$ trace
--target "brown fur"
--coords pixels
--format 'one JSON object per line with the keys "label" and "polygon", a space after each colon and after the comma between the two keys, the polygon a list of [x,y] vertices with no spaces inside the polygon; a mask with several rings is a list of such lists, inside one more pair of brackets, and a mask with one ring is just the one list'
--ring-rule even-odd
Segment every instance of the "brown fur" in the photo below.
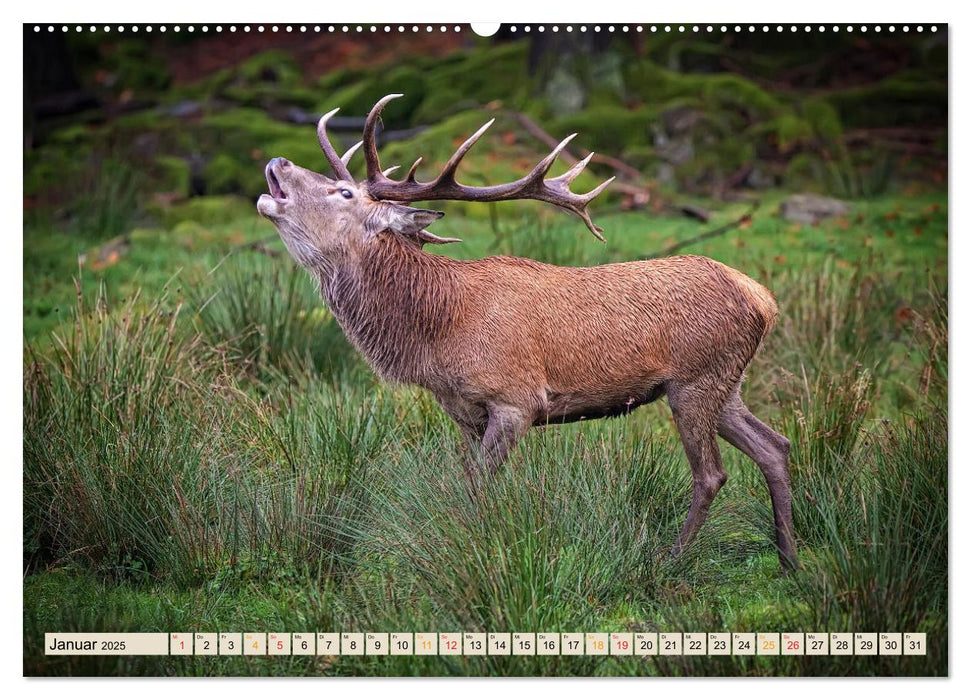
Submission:
{"label": "brown fur", "polygon": [[[318,278],[322,295],[349,339],[383,379],[422,386],[435,396],[491,471],[504,461],[511,448],[530,426],[619,415],[667,394],[694,476],[692,506],[674,552],[692,540],[705,520],[712,499],[726,479],[715,438],[718,434],[756,460],[766,477],[775,510],[780,558],[785,566],[796,566],[787,462],[789,442],[753,417],[738,397],[743,374],[778,316],[775,302],[767,289],[739,272],[707,258],[691,256],[581,268],[560,267],[511,256],[462,262],[424,252],[420,234],[434,213],[368,199],[360,186],[328,179],[285,162],[274,172],[287,196],[260,204],[260,211],[274,220],[295,257]],[[334,195],[353,186],[352,197]],[[476,458],[467,467],[474,482]]]}
{"label": "brown fur", "polygon": [[685,382],[715,372],[738,381],[775,317],[775,305],[766,289],[713,260],[692,256],[582,268],[558,267],[515,257],[495,257],[473,261],[459,261],[423,252],[389,231],[370,240],[358,259],[320,281],[322,293],[349,338],[384,379],[423,386],[436,394],[484,408],[495,402],[523,407],[534,421],[555,421],[570,415],[618,413],[669,382]]}

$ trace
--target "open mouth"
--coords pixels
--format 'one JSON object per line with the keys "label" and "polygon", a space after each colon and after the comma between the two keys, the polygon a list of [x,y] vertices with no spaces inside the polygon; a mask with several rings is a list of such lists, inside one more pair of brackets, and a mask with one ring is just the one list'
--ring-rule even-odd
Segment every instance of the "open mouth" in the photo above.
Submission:
{"label": "open mouth", "polygon": [[274,199],[281,202],[286,200],[287,196],[282,188],[278,178],[273,170],[273,164],[272,161],[266,165],[265,173],[270,191],[270,196]]}

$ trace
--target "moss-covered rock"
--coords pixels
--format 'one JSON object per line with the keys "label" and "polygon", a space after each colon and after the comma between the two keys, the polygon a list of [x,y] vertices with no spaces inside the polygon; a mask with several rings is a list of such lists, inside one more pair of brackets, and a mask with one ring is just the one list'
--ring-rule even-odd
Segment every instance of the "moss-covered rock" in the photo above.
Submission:
{"label": "moss-covered rock", "polygon": [[310,108],[314,106],[318,97],[317,92],[308,87],[303,79],[302,72],[294,57],[290,53],[280,50],[272,50],[260,53],[248,59],[232,70],[224,71],[207,79],[211,93],[231,100],[240,105],[254,107],[266,107],[282,104]]}
{"label": "moss-covered rock", "polygon": [[173,193],[180,197],[188,197],[191,189],[191,167],[187,160],[179,157],[164,155],[156,159],[155,168],[158,174],[158,187],[160,191]]}
{"label": "moss-covered rock", "polygon": [[291,88],[300,87],[302,83],[302,73],[292,54],[281,50],[270,50],[255,55],[239,64],[236,70],[237,76],[243,81],[249,84],[267,83]]}
{"label": "moss-covered rock", "polygon": [[757,84],[738,75],[723,73],[707,75],[683,74],[665,69],[649,61],[639,61],[628,64],[625,76],[626,85],[631,97],[653,105],[662,104],[672,100],[688,98],[709,109],[723,109],[730,108],[746,115],[751,119],[773,116],[784,110],[784,103]]}
{"label": "moss-covered rock", "polygon": [[560,118],[550,123],[548,130],[556,137],[563,137],[576,131],[581,135],[583,147],[617,157],[630,148],[652,144],[651,125],[657,118],[656,112],[650,109],[630,110],[617,106],[602,106],[590,108],[578,113]]}
{"label": "moss-covered rock", "polygon": [[415,112],[414,121],[418,124],[434,124],[456,113],[466,104],[464,96],[456,88],[447,88],[428,93]]}
{"label": "moss-covered rock", "polygon": [[793,111],[788,111],[768,121],[757,125],[750,130],[749,136],[765,137],[770,145],[774,147],[782,154],[787,154],[799,148],[809,145],[815,137],[815,133],[811,123],[805,118],[798,115]]}
{"label": "moss-covered rock", "polygon": [[[283,155],[289,158],[288,153],[299,154],[304,154],[317,143],[314,125],[297,125],[274,120],[261,110],[242,108],[205,116],[197,132],[199,147],[206,153],[227,153],[236,159],[260,162],[269,157]],[[339,143],[340,139],[335,137],[335,142]]]}
{"label": "moss-covered rock", "polygon": [[532,96],[534,86],[529,74],[527,62],[528,42],[520,41],[494,45],[487,45],[462,54],[456,54],[453,60],[443,63],[438,67],[425,72],[429,94],[445,89],[456,91],[466,103],[485,104],[502,99],[506,106],[517,109]]}
{"label": "moss-covered rock", "polygon": [[365,116],[378,100],[389,94],[395,93],[403,95],[387,104],[381,116],[387,128],[404,128],[413,125],[415,112],[426,98],[427,90],[425,76],[417,69],[408,65],[402,65],[380,74],[339,88],[332,92],[317,95],[316,104],[317,111],[323,113],[339,107],[343,116]]}
{"label": "moss-covered rock", "polygon": [[865,85],[832,92],[826,97],[838,112],[844,126],[851,128],[870,127],[915,126],[942,125],[947,123],[948,100],[947,83],[896,77],[892,77],[874,84]]}
{"label": "moss-covered rock", "polygon": [[221,194],[244,193],[250,196],[257,196],[266,189],[265,179],[261,168],[251,159],[240,159],[226,153],[218,153],[206,165],[204,171],[204,188],[207,194]]}
{"label": "moss-covered rock", "polygon": [[810,125],[815,135],[825,143],[838,143],[843,138],[843,128],[838,111],[825,98],[810,98],[802,102],[802,112],[805,118]]}
{"label": "moss-covered rock", "polygon": [[319,94],[328,94],[353,84],[360,82],[367,77],[368,73],[361,69],[338,68],[320,77],[314,85],[314,90]]}
{"label": "moss-covered rock", "polygon": [[156,92],[166,89],[171,84],[171,75],[165,63],[152,53],[150,44],[143,40],[122,40],[115,44],[106,57],[103,69],[110,77],[110,87],[118,92],[125,90]]}

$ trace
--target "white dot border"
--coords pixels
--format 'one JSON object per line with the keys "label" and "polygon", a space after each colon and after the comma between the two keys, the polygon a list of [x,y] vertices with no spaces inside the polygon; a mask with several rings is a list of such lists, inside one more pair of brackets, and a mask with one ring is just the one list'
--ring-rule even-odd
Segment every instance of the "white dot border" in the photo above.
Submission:
{"label": "white dot border", "polygon": [[[947,29],[947,24],[762,24],[758,25],[688,24],[518,24],[505,26],[509,33],[518,36],[549,31],[554,33],[565,32],[621,34],[626,33],[677,33],[681,34],[750,33],[797,33],[801,28],[804,33],[870,33],[908,34],[937,33]],[[432,33],[440,34],[469,32],[475,33],[470,25],[448,24],[395,25],[367,24],[333,25],[279,24],[129,24],[97,25],[33,24],[33,33],[73,32],[78,33],[168,33],[224,33],[247,32],[268,33],[321,33],[372,34],[397,32],[403,34]]]}

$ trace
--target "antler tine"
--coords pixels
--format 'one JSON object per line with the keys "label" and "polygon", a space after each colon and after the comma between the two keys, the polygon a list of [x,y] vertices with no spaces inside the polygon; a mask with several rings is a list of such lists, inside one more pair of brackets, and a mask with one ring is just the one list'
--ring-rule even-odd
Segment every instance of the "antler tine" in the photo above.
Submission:
{"label": "antler tine", "polygon": [[544,175],[549,171],[559,154],[571,140],[578,135],[573,133],[561,141],[553,150],[553,151],[537,164],[531,172],[525,178],[527,182],[531,183],[537,180],[542,180]]}
{"label": "antler tine", "polygon": [[454,176],[460,162],[471,148],[491,126],[495,121],[494,117],[486,123],[462,144],[453,154],[447,162],[439,176],[435,181],[437,183],[456,183]]}
{"label": "antler tine", "polygon": [[377,102],[370,112],[366,120],[363,132],[363,140],[367,171],[367,178],[369,182],[377,180],[382,175],[382,171],[375,141],[375,132],[376,124],[381,112],[389,101],[404,96],[400,94],[389,94]]}
{"label": "antler tine", "polygon": [[348,165],[350,160],[357,150],[363,145],[363,141],[359,141],[345,152],[345,154],[341,157],[341,161],[346,165]]}
{"label": "antler tine", "polygon": [[593,157],[594,153],[592,152],[573,166],[565,173],[551,180],[551,182],[561,182],[565,184],[569,184],[576,179]]}
{"label": "antler tine", "polygon": [[602,234],[603,229],[593,223],[589,213],[584,209],[577,211],[570,209],[582,219],[588,228],[595,237],[602,242],[606,242]]}
{"label": "antler tine", "polygon": [[420,163],[421,163],[423,159],[420,155],[412,165],[406,175],[405,180],[407,182],[415,183],[415,174]]}
{"label": "antler tine", "polygon": [[[321,148],[338,179],[354,181],[347,167],[346,161],[338,156],[329,139],[326,132],[326,125],[329,119],[340,110],[336,108],[322,116],[318,122],[317,131],[318,138]],[[355,149],[353,147],[346,156],[349,159]]]}
{"label": "antler tine", "polygon": [[586,204],[591,201],[616,179],[616,175],[611,177],[586,194],[582,196]]}

